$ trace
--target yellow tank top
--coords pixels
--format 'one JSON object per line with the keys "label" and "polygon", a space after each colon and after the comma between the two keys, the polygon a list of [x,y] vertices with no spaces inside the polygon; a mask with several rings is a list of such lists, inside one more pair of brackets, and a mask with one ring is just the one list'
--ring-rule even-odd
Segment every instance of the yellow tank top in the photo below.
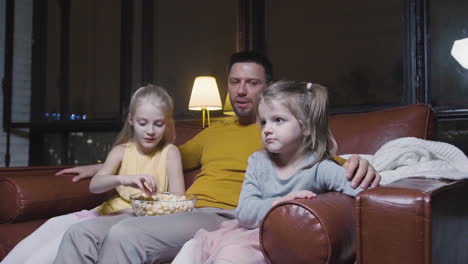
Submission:
{"label": "yellow tank top", "polygon": [[[159,192],[164,192],[168,191],[167,162],[167,153],[169,148],[175,145],[168,144],[162,149],[147,155],[140,153],[137,149],[135,142],[128,142],[126,145],[123,159],[116,175],[137,175],[146,174],[151,175],[155,178]],[[119,186],[115,188],[118,194],[118,195],[110,200],[105,202],[93,210],[98,212],[100,215],[104,215],[131,207],[130,195],[141,191],[140,189],[126,186]]]}

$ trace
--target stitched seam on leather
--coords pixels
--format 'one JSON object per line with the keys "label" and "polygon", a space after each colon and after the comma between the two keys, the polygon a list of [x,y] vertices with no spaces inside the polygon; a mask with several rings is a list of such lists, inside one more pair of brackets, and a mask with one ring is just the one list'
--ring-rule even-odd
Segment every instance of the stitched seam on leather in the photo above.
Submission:
{"label": "stitched seam on leather", "polygon": [[315,214],[309,207],[305,207],[303,204],[297,203],[293,201],[290,201],[283,204],[290,204],[294,205],[299,206],[305,209],[315,216],[319,221],[321,227],[325,234],[325,239],[326,237],[328,247],[327,258],[325,262],[326,263],[330,263],[331,259],[331,242],[329,239],[329,235],[326,228],[325,227],[322,223],[324,222],[319,215]]}
{"label": "stitched seam on leather", "polygon": [[[326,263],[330,263],[331,255],[331,243],[329,239],[329,235],[326,229],[322,224],[323,220],[310,209],[302,204],[294,202],[295,201],[288,201],[277,204],[268,211],[263,220],[261,226],[261,230],[263,230],[263,226],[266,218],[269,216],[272,211],[278,207],[288,205],[293,205],[298,206],[308,211],[316,217],[319,221],[321,227],[325,234],[325,239],[326,237],[328,247],[327,258],[325,262]],[[263,240],[263,232],[259,232],[260,234],[260,242],[262,250],[263,253],[267,260],[269,264],[271,264],[270,260],[264,249]]]}
{"label": "stitched seam on leather", "polygon": [[431,198],[428,194],[425,198],[424,213],[425,211],[424,220],[424,239],[423,237],[424,245],[424,259],[425,257],[424,263],[431,263],[431,251],[432,253],[431,247],[432,241],[431,237],[432,237],[431,231],[432,229],[431,204]]}
{"label": "stitched seam on leather", "polygon": [[[355,210],[357,210],[356,217],[357,217],[356,222],[356,241],[356,258],[355,262],[358,263],[363,263],[362,242],[361,232],[362,228],[362,218],[361,211],[362,213],[361,206],[361,196],[357,194],[355,202]],[[359,248],[359,253],[358,251]]]}
{"label": "stitched seam on leather", "polygon": [[[13,223],[17,218],[19,214],[20,216],[21,210],[21,202],[23,197],[21,193],[17,187],[16,189],[16,185],[14,179],[10,178],[5,178],[1,180],[4,181],[8,184],[10,184],[15,191],[16,195],[15,207],[15,215],[11,216],[11,217],[6,219],[7,224],[8,223]],[[19,196],[19,200],[18,198]]]}
{"label": "stitched seam on leather", "polygon": [[23,204],[24,195],[23,192],[20,191],[20,189],[17,189],[17,194],[19,197],[19,199],[17,199],[17,213],[16,218],[22,213],[23,209],[24,208],[20,205],[24,205]]}
{"label": "stitched seam on leather", "polygon": [[278,204],[274,206],[267,212],[267,213],[262,221],[260,228],[259,236],[262,252],[265,258],[269,264],[273,264],[272,263],[270,260],[269,256],[266,252],[265,247],[264,249],[263,236],[263,228],[265,221],[270,214],[273,210],[281,205],[282,204]]}

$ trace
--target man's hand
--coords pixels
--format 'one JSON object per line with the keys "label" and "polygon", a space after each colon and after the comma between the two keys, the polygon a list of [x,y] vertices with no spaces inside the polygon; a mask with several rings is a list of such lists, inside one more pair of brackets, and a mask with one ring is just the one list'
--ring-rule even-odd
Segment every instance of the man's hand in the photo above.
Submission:
{"label": "man's hand", "polygon": [[313,192],[305,190],[301,190],[299,191],[295,191],[288,194],[282,197],[280,197],[274,200],[272,204],[273,204],[273,206],[281,202],[283,202],[296,199],[310,199],[315,197],[318,195]]}
{"label": "man's hand", "polygon": [[66,175],[77,175],[72,178],[72,182],[76,183],[84,179],[91,178],[97,173],[102,166],[102,164],[96,164],[94,165],[78,166],[76,167],[64,169],[56,173],[55,175],[59,176]]}
{"label": "man's hand", "polygon": [[369,163],[366,159],[361,158],[359,155],[354,154],[342,165],[346,170],[346,175],[347,179],[351,181],[352,188],[356,188],[359,186],[364,189],[366,189],[370,186],[371,187],[376,187],[380,184],[381,177],[376,171]]}

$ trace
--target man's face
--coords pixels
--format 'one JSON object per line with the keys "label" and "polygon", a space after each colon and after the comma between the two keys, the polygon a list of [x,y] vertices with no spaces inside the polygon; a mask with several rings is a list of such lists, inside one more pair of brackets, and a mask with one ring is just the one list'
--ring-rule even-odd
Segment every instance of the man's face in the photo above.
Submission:
{"label": "man's face", "polygon": [[254,62],[242,62],[240,63],[235,63],[231,68],[228,79],[228,89],[231,103],[237,116],[241,119],[243,119],[255,122],[256,118],[257,104],[258,98],[260,94],[267,86],[264,67]]}

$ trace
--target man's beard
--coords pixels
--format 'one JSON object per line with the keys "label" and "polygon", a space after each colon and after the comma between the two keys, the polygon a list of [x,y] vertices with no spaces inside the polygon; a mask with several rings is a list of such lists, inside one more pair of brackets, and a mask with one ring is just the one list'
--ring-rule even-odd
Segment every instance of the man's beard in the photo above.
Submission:
{"label": "man's beard", "polygon": [[242,118],[251,119],[255,117],[256,117],[256,107],[258,106],[254,105],[252,108],[248,109],[238,109],[234,104],[233,107],[235,113],[238,117],[242,119]]}
{"label": "man's beard", "polygon": [[234,108],[234,111],[238,117],[250,117],[252,115],[253,109],[237,109],[236,107],[232,107]]}

